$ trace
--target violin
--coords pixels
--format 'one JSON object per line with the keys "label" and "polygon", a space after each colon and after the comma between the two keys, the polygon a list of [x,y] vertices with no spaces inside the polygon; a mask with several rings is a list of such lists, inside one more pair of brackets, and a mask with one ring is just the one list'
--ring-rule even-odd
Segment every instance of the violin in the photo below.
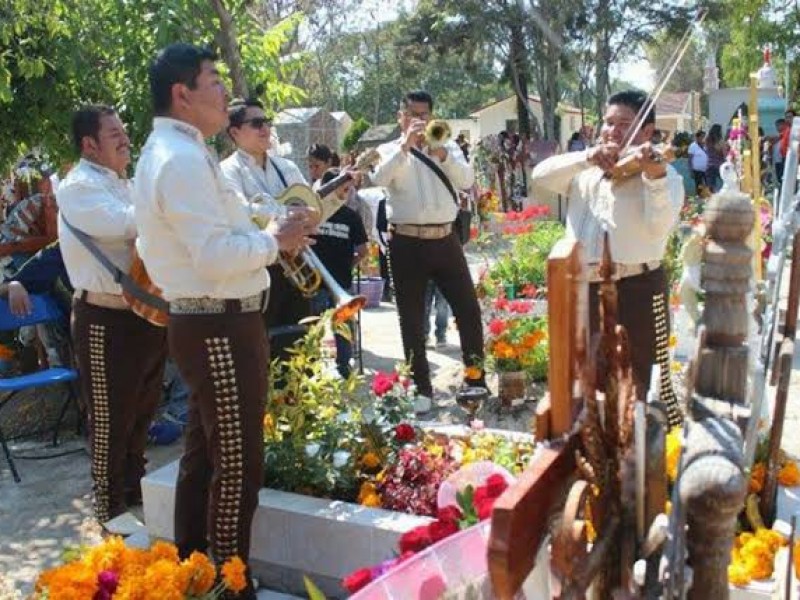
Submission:
{"label": "violin", "polygon": [[[639,147],[629,147],[625,153],[617,162],[608,175],[613,182],[620,182],[641,174],[643,170],[643,166],[639,156]],[[658,162],[665,162],[669,163],[675,160],[675,152],[672,146],[664,144],[660,144],[651,147],[651,160]]]}

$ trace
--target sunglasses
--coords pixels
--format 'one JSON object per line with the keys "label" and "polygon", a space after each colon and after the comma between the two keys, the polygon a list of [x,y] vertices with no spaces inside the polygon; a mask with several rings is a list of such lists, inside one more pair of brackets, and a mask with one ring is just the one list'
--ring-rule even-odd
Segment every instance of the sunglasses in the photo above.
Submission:
{"label": "sunglasses", "polygon": [[260,129],[266,126],[271,128],[272,124],[272,120],[268,118],[264,117],[257,117],[249,119],[242,122],[242,124],[249,124],[252,128],[256,129]]}

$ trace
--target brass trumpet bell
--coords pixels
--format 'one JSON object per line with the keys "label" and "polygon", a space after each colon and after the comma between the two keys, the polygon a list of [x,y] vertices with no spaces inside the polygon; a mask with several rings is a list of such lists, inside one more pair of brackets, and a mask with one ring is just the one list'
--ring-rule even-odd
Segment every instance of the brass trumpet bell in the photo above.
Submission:
{"label": "brass trumpet bell", "polygon": [[[341,287],[335,279],[325,267],[313,250],[307,248],[298,256],[302,256],[306,265],[311,269],[317,273],[320,279],[320,283],[324,283],[331,293],[335,301],[335,306],[332,317],[335,324],[342,323],[350,320],[355,317],[360,310],[366,305],[366,297],[362,295],[352,295]],[[320,284],[318,284],[316,289],[318,290]]]}
{"label": "brass trumpet bell", "polygon": [[430,121],[427,125],[424,131],[424,137],[425,143],[429,148],[434,149],[443,146],[451,139],[452,132],[450,127],[446,120],[435,120]]}

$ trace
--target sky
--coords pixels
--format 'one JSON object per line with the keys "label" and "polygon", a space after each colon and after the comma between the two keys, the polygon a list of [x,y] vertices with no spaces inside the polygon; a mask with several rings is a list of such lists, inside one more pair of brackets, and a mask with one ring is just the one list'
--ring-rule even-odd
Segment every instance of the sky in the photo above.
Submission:
{"label": "sky", "polygon": [[634,59],[613,65],[611,69],[612,79],[619,79],[625,81],[646,92],[650,92],[655,84],[655,71],[647,60],[641,59]]}

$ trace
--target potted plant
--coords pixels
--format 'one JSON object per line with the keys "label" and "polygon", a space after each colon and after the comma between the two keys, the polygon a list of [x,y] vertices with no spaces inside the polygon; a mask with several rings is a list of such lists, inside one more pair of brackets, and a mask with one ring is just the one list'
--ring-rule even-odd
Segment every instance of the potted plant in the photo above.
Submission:
{"label": "potted plant", "polygon": [[498,394],[503,405],[507,407],[512,406],[525,397],[529,381],[546,379],[548,356],[547,321],[545,317],[520,314],[506,318],[498,317],[491,320],[488,326],[487,347],[487,367],[498,374]]}

